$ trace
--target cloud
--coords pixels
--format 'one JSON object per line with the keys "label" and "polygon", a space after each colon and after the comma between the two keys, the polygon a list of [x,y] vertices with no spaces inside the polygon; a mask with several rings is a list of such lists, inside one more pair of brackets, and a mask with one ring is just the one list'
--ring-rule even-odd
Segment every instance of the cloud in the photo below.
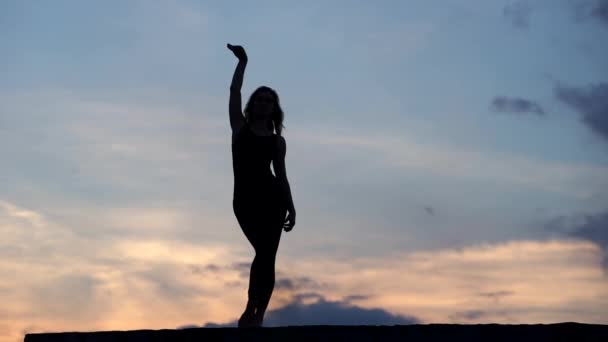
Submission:
{"label": "cloud", "polygon": [[[581,22],[589,20],[596,20],[600,23],[608,27],[608,1],[604,0],[580,0],[576,1],[563,1],[566,5],[565,10],[569,11],[573,18],[577,22]],[[555,7],[554,1],[540,3],[527,0],[513,0],[504,6],[502,12],[503,17],[511,23],[515,27],[521,29],[527,29],[530,25],[530,17],[535,8],[544,7],[543,10],[548,10],[547,3]]]}
{"label": "cloud", "polygon": [[481,318],[486,314],[485,311],[479,310],[468,310],[466,311],[460,311],[450,315],[450,318],[457,320],[462,320],[460,319],[469,320],[476,320]]}
{"label": "cloud", "polygon": [[[0,152],[6,152],[10,183],[6,195],[15,198],[27,198],[28,204],[50,213],[62,213],[58,218],[82,237],[121,238],[152,240],[163,238],[205,243],[211,240],[233,243],[232,231],[240,233],[230,207],[231,166],[226,122],[219,114],[213,119],[208,111],[199,113],[194,104],[150,90],[135,94],[130,90],[121,97],[112,92],[95,95],[81,91],[43,91],[21,92],[15,89],[14,96],[2,96],[4,103],[15,115],[8,118],[9,134],[0,135]],[[553,162],[451,144],[432,143],[415,139],[413,134],[381,134],[344,127],[337,131],[332,127],[302,125],[289,132],[292,169],[295,182],[293,191],[300,194],[302,210],[315,213],[302,218],[302,225],[335,224],[325,243],[327,253],[334,253],[333,241],[337,241],[355,225],[366,226],[368,221],[378,223],[378,232],[402,226],[402,210],[416,211],[420,216],[430,215],[429,210],[417,204],[432,205],[436,219],[446,218],[459,207],[436,211],[464,190],[473,189],[468,206],[504,187],[518,191],[546,191],[566,197],[585,198],[608,185],[608,173],[604,167],[580,163]],[[433,192],[442,198],[439,203],[432,198],[416,199],[418,193],[404,185],[414,179],[424,192]],[[412,246],[419,242],[402,229],[403,235],[392,237],[387,234],[373,242],[379,247],[387,240],[409,240]],[[223,102],[203,96],[202,101],[210,112],[219,112]],[[466,222],[452,223],[479,227],[492,235],[496,229],[485,229],[483,219],[472,217]],[[426,241],[448,244],[446,236],[437,235]],[[428,220],[418,230],[422,231],[441,220]],[[464,233],[459,235],[466,244],[476,237]],[[56,114],[50,123],[48,108]],[[493,187],[478,187],[481,181]],[[250,265],[245,265],[244,273],[248,274]],[[304,253],[306,248],[298,246],[299,252]],[[363,209],[354,213],[351,208]],[[362,192],[371,196],[358,196]],[[14,254],[18,247],[11,247]]]}
{"label": "cloud", "polygon": [[54,315],[65,318],[72,317],[78,317],[82,319],[96,320],[110,312],[111,303],[99,300],[102,295],[100,291],[103,287],[103,281],[95,276],[87,274],[83,272],[66,272],[66,273],[51,277],[42,284],[34,284],[30,287],[29,306],[47,315]]}
{"label": "cloud", "polygon": [[[74,233],[74,227],[66,226],[54,221],[65,212],[55,212],[51,216],[0,198],[0,301],[4,304],[0,310],[0,324],[10,327],[9,335],[14,335],[35,320],[37,330],[105,330],[123,327],[150,326],[163,326],[162,322],[173,319],[163,315],[192,316],[191,312],[204,303],[204,307],[219,315],[226,314],[226,305],[212,298],[229,298],[221,280],[230,278],[231,273],[224,272],[219,279],[211,275],[201,279],[200,275],[191,274],[189,266],[196,262],[216,266],[220,260],[236,259],[234,251],[229,253],[233,257],[226,258],[224,254],[230,248],[225,246],[205,246],[201,244],[186,244],[173,240],[148,240],[142,237],[132,240],[125,236],[121,238],[94,235],[90,236]],[[209,298],[201,303],[200,298]]]}
{"label": "cloud", "polygon": [[200,327],[194,324],[186,324],[188,325],[184,325],[176,327],[176,329],[185,329],[196,328],[200,328]]}
{"label": "cloud", "polygon": [[130,272],[130,277],[137,278],[151,287],[151,291],[157,296],[169,300],[174,303],[182,303],[187,302],[201,293],[200,286],[186,282],[181,281],[181,270],[175,267],[175,264],[170,262],[166,263],[152,263],[144,269]]}
{"label": "cloud", "polygon": [[[393,135],[364,132],[342,132],[337,134],[334,130],[316,126],[300,128],[291,132],[292,145],[307,145],[307,152],[314,152],[315,158],[308,159],[308,155],[300,155],[295,165],[301,173],[301,183],[313,177],[317,188],[320,181],[323,186],[333,187],[346,183],[347,189],[340,188],[340,194],[375,181],[374,188],[383,181],[400,182],[410,176],[416,176],[419,181],[426,178],[431,182],[437,182],[437,178],[444,180],[473,180],[477,182],[487,181],[499,185],[511,184],[525,187],[529,189],[553,192],[575,197],[584,198],[589,196],[608,185],[608,168],[594,165],[540,160],[524,156],[495,151],[490,151],[455,145],[435,143],[421,143],[407,134]],[[332,169],[341,176],[328,177],[326,169]],[[381,180],[377,175],[380,170],[384,175]],[[391,178],[393,171],[395,178]]]}
{"label": "cloud", "polygon": [[[275,282],[274,293],[286,291],[289,292],[294,292],[303,289],[321,289],[326,287],[326,284],[322,284],[306,276],[286,277],[280,276],[281,271],[276,271],[277,275]],[[214,272],[220,272],[221,270],[232,271],[237,271],[240,279],[248,281],[250,277],[251,262],[235,262],[224,267],[216,265],[208,265],[204,267],[196,265],[189,265],[195,274],[203,274],[207,271],[211,270]],[[233,282],[229,284],[236,284]]]}
{"label": "cloud", "polygon": [[[492,322],[513,323],[550,322],[572,320],[601,323],[600,314],[608,304],[605,280],[598,265],[602,251],[595,243],[578,238],[569,240],[519,241],[413,252],[404,250],[370,256],[360,255],[330,256],[313,253],[304,257],[285,256],[277,260],[276,276],[278,281],[269,308],[269,323],[308,322],[311,315],[344,315],[344,322],[356,324],[357,320],[405,322],[414,317],[423,322]],[[73,234],[74,227],[57,224],[55,220],[66,212],[58,212],[50,215],[3,199],[0,203],[0,288],[0,325],[9,326],[9,335],[16,335],[24,328],[36,321],[35,330],[95,330],[180,327],[198,317],[202,321],[228,322],[234,326],[246,300],[250,250],[244,241],[242,246],[234,247],[218,244],[205,244],[168,238],[87,236]],[[593,237],[596,231],[581,224],[580,235]],[[601,227],[602,221],[598,219],[586,225]],[[203,273],[193,272],[193,265],[200,265]],[[474,310],[484,312],[475,317]]]}
{"label": "cloud", "polygon": [[235,262],[233,263],[227,267],[231,269],[239,272],[239,277],[244,278],[250,277],[249,276],[249,275],[251,267],[251,262]]}
{"label": "cloud", "polygon": [[561,215],[553,217],[546,221],[543,225],[543,229],[549,232],[554,232],[562,236],[567,236],[588,241],[596,245],[601,250],[601,264],[605,271],[608,272],[608,209],[594,214],[583,214]]}
{"label": "cloud", "polygon": [[[576,22],[580,22],[590,20],[596,20],[605,25],[608,25],[608,1],[604,0],[582,0],[572,1],[568,0],[562,2],[565,4],[564,9],[570,12]],[[553,6],[558,5],[555,1],[539,2],[535,2],[527,0],[514,0],[503,7],[503,16],[511,22],[517,28],[525,29],[529,27],[530,23],[530,15],[534,9],[532,5],[536,6],[537,8],[542,6],[544,10],[550,9],[547,5]]]}
{"label": "cloud", "polygon": [[600,20],[603,24],[608,25],[608,1],[604,0],[597,0],[597,2],[595,6],[592,10],[591,12],[592,16]]}
{"label": "cloud", "polygon": [[298,277],[290,278],[282,278],[276,279],[275,284],[275,290],[281,290],[286,289],[284,290],[296,291],[302,289],[320,289],[324,287],[322,284],[320,284],[309,277],[303,276]]}
{"label": "cloud", "polygon": [[591,241],[599,246],[603,252],[603,256],[602,265],[607,272],[608,270],[608,210],[605,211],[594,215],[585,215],[585,220],[583,224],[575,228],[570,234],[575,237]]}
{"label": "cloud", "polygon": [[431,206],[425,206],[424,208],[425,212],[431,216],[435,216],[435,209]]}
{"label": "cloud", "polygon": [[[378,258],[351,256],[347,265],[342,261],[308,257],[305,263],[289,262],[291,274],[314,274],[322,262],[329,272],[315,277],[314,281],[333,284],[320,291],[306,291],[294,292],[291,287],[284,286],[274,293],[266,318],[269,325],[288,324],[319,324],[314,321],[307,321],[306,315],[329,313],[337,314],[349,300],[358,300],[357,307],[370,309],[379,308],[386,314],[398,314],[404,317],[414,317],[422,322],[480,323],[487,322],[516,323],[551,322],[571,320],[599,322],[587,308],[602,312],[605,300],[593,291],[606,294],[605,281],[596,263],[599,249],[588,241],[571,240],[511,241],[504,243],[474,245],[463,248],[413,252],[400,252]],[[223,323],[207,323],[205,327],[236,327],[236,319]],[[364,289],[367,294],[342,294]]]}
{"label": "cloud", "polygon": [[191,270],[193,274],[205,274],[209,272],[217,272],[221,270],[221,267],[215,264],[202,265],[192,264],[193,265],[189,265]]}
{"label": "cloud", "polygon": [[533,101],[521,98],[511,98],[503,96],[498,96],[493,99],[491,106],[492,109],[497,112],[508,112],[518,114],[533,113],[531,114],[544,115],[545,112],[541,106]]}
{"label": "cloud", "polygon": [[570,87],[559,84],[555,87],[554,92],[557,99],[568,105],[579,113],[582,118],[582,122],[600,137],[608,141],[608,83],[601,82],[596,84],[591,84],[586,87]]}
{"label": "cloud", "polygon": [[503,8],[503,15],[506,19],[510,21],[512,25],[518,28],[524,29],[529,27],[529,17],[532,10],[530,4],[526,1],[516,1],[505,5]]}
{"label": "cloud", "polygon": [[604,0],[581,0],[577,2],[572,2],[571,7],[576,20],[579,21],[583,21],[591,19],[597,20],[601,23],[608,26],[608,1]]}
{"label": "cloud", "polygon": [[323,296],[319,296],[316,302],[309,304],[303,303],[301,299],[296,298],[291,304],[270,312],[265,320],[265,326],[307,325],[321,325],[325,324],[332,325],[382,325],[413,324],[420,323],[419,319],[413,316],[394,314],[380,308],[371,308],[371,309],[355,306],[347,302],[339,301],[328,301]]}
{"label": "cloud", "polygon": [[[346,301],[335,301],[327,300],[323,295],[316,293],[309,293],[294,296],[292,302],[282,307],[267,312],[264,319],[264,326],[323,325],[404,325],[422,323],[419,319],[414,316],[395,314],[380,308],[365,308],[352,305]],[[222,324],[212,323],[207,323],[202,327],[232,327],[237,325],[236,320],[229,323]],[[316,302],[308,303],[303,302],[310,298],[316,298]]]}
{"label": "cloud", "polygon": [[515,292],[513,291],[509,291],[501,290],[503,291],[499,291],[483,292],[479,293],[480,296],[490,298],[497,302],[502,298],[511,295],[515,294]]}
{"label": "cloud", "polygon": [[495,310],[466,310],[464,311],[459,311],[454,313],[450,315],[450,319],[457,321],[476,321],[484,319],[489,316],[493,316],[494,317],[499,316],[503,316],[508,317],[508,314],[504,312]]}
{"label": "cloud", "polygon": [[371,298],[371,296],[367,295],[350,295],[343,297],[342,301],[347,302],[349,302],[357,300],[367,300]]}

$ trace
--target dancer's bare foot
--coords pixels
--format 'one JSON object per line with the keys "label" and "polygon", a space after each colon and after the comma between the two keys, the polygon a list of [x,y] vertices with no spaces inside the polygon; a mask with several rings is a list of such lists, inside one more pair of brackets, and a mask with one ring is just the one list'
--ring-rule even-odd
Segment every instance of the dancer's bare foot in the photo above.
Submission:
{"label": "dancer's bare foot", "polygon": [[254,321],[255,317],[254,316],[254,312],[252,311],[245,310],[238,321],[238,327],[251,327],[256,326]]}
{"label": "dancer's bare foot", "polygon": [[263,313],[255,313],[252,318],[252,326],[259,327],[261,327],[263,322]]}

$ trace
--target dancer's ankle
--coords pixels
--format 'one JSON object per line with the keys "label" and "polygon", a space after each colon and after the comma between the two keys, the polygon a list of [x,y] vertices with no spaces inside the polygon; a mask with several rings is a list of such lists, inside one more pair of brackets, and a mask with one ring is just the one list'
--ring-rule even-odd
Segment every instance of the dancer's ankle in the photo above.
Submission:
{"label": "dancer's ankle", "polygon": [[252,320],[252,324],[255,326],[261,327],[263,322],[264,316],[263,318],[264,314],[262,313],[257,313],[257,312],[253,315]]}
{"label": "dancer's ankle", "polygon": [[246,311],[249,312],[254,312],[256,309],[258,301],[255,299],[249,299],[246,306]]}

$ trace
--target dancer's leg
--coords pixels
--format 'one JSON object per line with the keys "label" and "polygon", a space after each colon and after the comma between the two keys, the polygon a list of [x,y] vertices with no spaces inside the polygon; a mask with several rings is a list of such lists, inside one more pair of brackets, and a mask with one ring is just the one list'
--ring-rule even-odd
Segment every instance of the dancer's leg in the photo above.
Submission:
{"label": "dancer's leg", "polygon": [[275,281],[275,269],[276,257],[281,236],[282,226],[277,229],[276,224],[273,229],[269,229],[270,233],[266,236],[263,245],[259,247],[257,256],[260,262],[260,280],[258,289],[259,297],[255,316],[258,323],[261,324],[273,292]]}
{"label": "dancer's leg", "polygon": [[260,261],[261,274],[260,276],[261,280],[259,284],[259,295],[257,304],[256,313],[257,320],[262,321],[272,295],[275,283],[275,258],[267,256],[263,258],[260,258],[261,262]]}
{"label": "dancer's leg", "polygon": [[238,322],[238,327],[245,327],[255,325],[254,320],[255,311],[259,298],[259,285],[261,278],[261,274],[260,259],[257,252],[257,246],[260,239],[257,228],[249,218],[246,211],[240,211],[238,206],[234,213],[241,213],[241,215],[236,215],[242,230],[248,240],[254,248],[256,254],[251,264],[249,277],[248,298],[247,305]]}

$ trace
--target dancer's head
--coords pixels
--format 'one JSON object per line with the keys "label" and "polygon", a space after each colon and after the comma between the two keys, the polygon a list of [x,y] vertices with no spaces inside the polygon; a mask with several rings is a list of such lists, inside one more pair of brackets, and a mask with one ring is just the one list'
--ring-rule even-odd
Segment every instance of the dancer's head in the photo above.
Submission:
{"label": "dancer's head", "polygon": [[247,121],[250,122],[261,120],[267,122],[269,130],[275,130],[279,136],[284,127],[283,124],[284,114],[281,108],[278,94],[271,88],[267,86],[260,86],[252,93],[245,107],[244,112]]}

